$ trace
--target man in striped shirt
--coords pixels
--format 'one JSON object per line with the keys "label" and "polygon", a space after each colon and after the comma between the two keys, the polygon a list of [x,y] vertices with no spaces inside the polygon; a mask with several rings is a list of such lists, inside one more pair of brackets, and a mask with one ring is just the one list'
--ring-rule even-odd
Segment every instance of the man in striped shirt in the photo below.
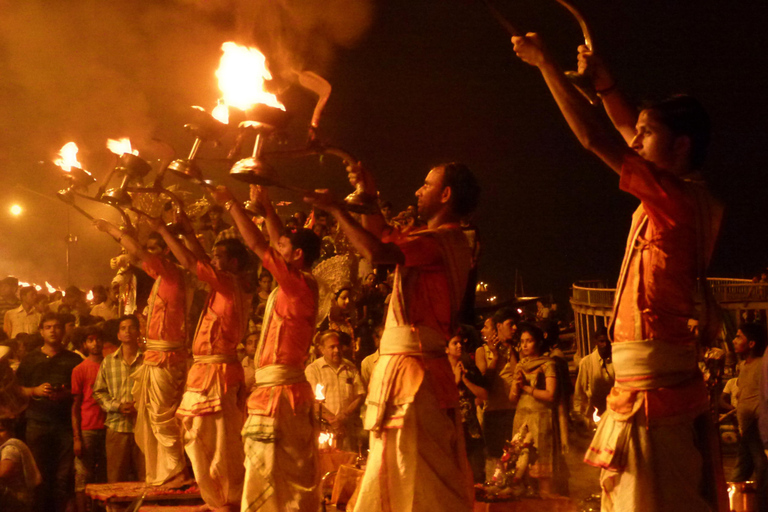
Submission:
{"label": "man in striped shirt", "polygon": [[143,356],[139,351],[138,343],[140,326],[137,317],[127,314],[120,319],[118,335],[121,345],[115,352],[105,357],[98,372],[93,390],[93,397],[107,413],[106,424],[107,478],[110,483],[124,481],[144,480],[144,457],[134,439],[134,427],[136,416],[135,402],[132,393],[134,382],[131,376],[143,363]]}

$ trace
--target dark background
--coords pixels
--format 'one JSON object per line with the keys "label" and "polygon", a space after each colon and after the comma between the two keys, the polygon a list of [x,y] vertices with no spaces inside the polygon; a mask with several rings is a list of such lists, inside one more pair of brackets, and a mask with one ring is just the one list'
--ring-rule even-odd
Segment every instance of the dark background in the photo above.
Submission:
{"label": "dark background", "polygon": [[[140,2],[0,2],[0,250],[0,274],[14,274],[23,279],[65,285],[64,244],[68,208],[37,194],[51,196],[64,182],[48,163],[64,143],[73,139],[81,146],[81,162],[101,178],[112,163],[104,145],[106,138],[130,137],[149,160],[155,155],[149,141],[153,136],[170,142],[180,154],[188,151],[192,140],[182,129],[192,103],[212,108],[218,95],[214,74],[221,42],[251,34],[261,43],[278,71],[297,59],[302,67],[319,71],[335,87],[321,122],[324,138],[349,150],[373,169],[384,197],[403,210],[433,164],[459,159],[475,170],[483,186],[482,204],[475,219],[481,230],[483,249],[480,276],[500,298],[512,295],[515,271],[522,276],[526,294],[550,294],[565,300],[569,285],[577,279],[616,279],[635,200],[618,190],[618,177],[576,143],[536,70],[515,59],[509,39],[477,0],[389,0],[371,3],[360,0],[346,4],[317,2],[318,11],[301,11],[294,20],[242,14],[244,2],[161,2],[149,7]],[[711,275],[749,278],[768,264],[766,177],[768,63],[766,58],[768,6],[764,1],[628,1],[582,0],[578,3],[592,30],[596,48],[609,63],[623,90],[633,99],[658,99],[679,91],[696,95],[709,110],[713,123],[713,142],[707,166],[721,175],[716,188],[729,204]],[[496,0],[500,10],[524,30],[540,32],[565,68],[575,68],[576,46],[583,41],[576,21],[553,0]],[[107,259],[117,252],[115,244],[72,211],[69,230],[80,238],[72,252],[72,281],[86,289],[111,277]],[[277,165],[284,179],[304,186],[333,188],[343,195],[350,191],[340,164],[308,160]],[[298,87],[287,87],[280,95],[294,118],[288,135],[292,146],[303,142],[314,99]],[[226,169],[209,167],[206,174],[232,184],[244,198],[245,188],[225,177]],[[13,201],[25,206],[25,215],[14,219],[6,212]],[[204,147],[203,156],[223,156],[232,138],[221,148]],[[107,208],[87,206],[91,211],[116,219]],[[297,201],[297,196],[276,191],[273,198]],[[289,12],[300,2],[276,3]],[[298,206],[295,202],[281,210],[287,214]]]}

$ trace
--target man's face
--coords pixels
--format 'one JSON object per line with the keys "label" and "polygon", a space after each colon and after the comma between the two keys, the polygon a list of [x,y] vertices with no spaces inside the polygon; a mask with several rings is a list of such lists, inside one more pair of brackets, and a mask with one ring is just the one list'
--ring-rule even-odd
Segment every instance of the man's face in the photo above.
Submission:
{"label": "man's face", "polygon": [[120,288],[119,284],[115,284],[110,287],[108,295],[110,301],[115,302],[119,299],[118,298]]}
{"label": "man's face", "polygon": [[277,249],[279,253],[284,259],[287,263],[294,263],[297,257],[297,251],[295,251],[289,238],[285,236],[281,236],[278,242]]}
{"label": "man's face", "polygon": [[133,320],[123,320],[119,325],[118,338],[122,343],[137,344],[140,332],[138,327]]}
{"label": "man's face", "polygon": [[44,294],[37,297],[35,303],[35,307],[37,312],[42,314],[48,312],[49,308],[48,306],[49,302],[48,298]]}
{"label": "man's face", "polygon": [[216,270],[223,271],[227,271],[232,270],[232,262],[236,261],[229,257],[226,247],[222,246],[215,246],[212,251],[211,264]]}
{"label": "man's face", "polygon": [[442,168],[434,168],[428,174],[422,187],[416,191],[418,213],[420,218],[426,221],[430,219],[439,211],[443,204],[442,200],[443,190],[443,176],[444,172]]}
{"label": "man's face", "polygon": [[103,341],[100,336],[93,334],[88,336],[84,344],[85,349],[87,354],[93,356],[101,356],[103,348]]}
{"label": "man's face", "polygon": [[610,359],[612,355],[612,349],[611,344],[607,336],[603,334],[599,336],[596,340],[596,344],[599,356],[604,360]]}
{"label": "man's face", "polygon": [[341,351],[339,338],[335,336],[329,336],[324,341],[321,351],[327,363],[337,367],[341,362]]}
{"label": "man's face", "polygon": [[59,320],[54,319],[45,321],[40,329],[40,333],[46,344],[57,344],[61,342],[63,338],[64,332],[63,326]]}
{"label": "man's face", "polygon": [[676,143],[679,138],[675,136],[669,128],[656,119],[652,112],[645,110],[640,113],[636,126],[636,134],[630,145],[642,158],[651,162],[661,169],[669,171],[673,169],[676,159]]}
{"label": "man's face", "polygon": [[381,208],[382,215],[388,220],[391,219],[392,215],[392,207],[390,206],[386,206]]}
{"label": "man's face", "polygon": [[21,302],[25,309],[30,309],[34,307],[35,302],[37,295],[36,290],[32,289],[23,294],[21,298]]}
{"label": "man's face", "polygon": [[508,341],[512,340],[517,330],[517,327],[512,319],[508,319],[501,323],[502,324],[497,324],[498,338],[504,341]]}
{"label": "man's face", "polygon": [[156,238],[151,238],[147,240],[146,247],[147,252],[153,255],[158,255],[163,253],[163,248]]}
{"label": "man's face", "polygon": [[739,329],[736,336],[733,341],[734,348],[734,352],[738,354],[747,354],[751,350],[751,346],[755,343],[747,340],[747,339],[743,332]]}

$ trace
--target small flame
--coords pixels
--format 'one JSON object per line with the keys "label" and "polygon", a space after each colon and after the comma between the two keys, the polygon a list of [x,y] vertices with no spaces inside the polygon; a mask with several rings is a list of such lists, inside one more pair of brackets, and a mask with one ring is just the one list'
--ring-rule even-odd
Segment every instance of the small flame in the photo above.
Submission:
{"label": "small flame", "polygon": [[56,292],[57,290],[57,289],[53,287],[50,283],[46,281],[45,284],[47,290],[49,294],[52,294]]}
{"label": "small flame", "polygon": [[318,437],[318,441],[321,446],[325,444],[326,444],[330,447],[331,446],[333,441],[334,435],[333,433],[323,432],[321,432]]}
{"label": "small flame", "polygon": [[77,154],[79,150],[75,142],[69,142],[62,147],[58,154],[62,157],[54,160],[54,164],[58,166],[66,172],[70,172],[72,167],[82,168],[82,164],[77,159]]}
{"label": "small flame", "polygon": [[325,396],[323,392],[324,388],[325,387],[321,384],[319,382],[316,386],[315,391],[315,396],[316,400],[320,401],[325,400]]}
{"label": "small flame", "polygon": [[93,301],[94,297],[93,291],[91,289],[86,296],[87,301],[89,302]]}
{"label": "small flame", "polygon": [[285,108],[275,95],[264,90],[265,79],[271,81],[272,77],[266,66],[266,58],[260,51],[255,48],[237,45],[233,42],[227,42],[222,45],[223,54],[220,60],[220,65],[216,72],[220,89],[224,97],[224,103],[242,110],[247,110],[259,103],[284,110]]}
{"label": "small flame", "polygon": [[211,114],[215,119],[224,124],[228,124],[229,118],[229,114],[228,107],[225,103],[220,100],[217,105],[213,110]]}
{"label": "small flame", "polygon": [[122,138],[118,140],[108,139],[107,143],[107,147],[110,151],[119,156],[126,154],[132,154],[138,156],[139,152],[136,150],[132,149],[131,143],[129,138]]}
{"label": "small flame", "polygon": [[598,415],[598,409],[595,407],[592,418],[593,420],[596,424],[600,422],[601,417],[602,416]]}
{"label": "small flame", "polygon": [[42,291],[42,286],[38,285],[34,285],[35,289],[39,292]]}
{"label": "small flame", "polygon": [[18,283],[20,287],[29,287],[31,283],[20,281]]}

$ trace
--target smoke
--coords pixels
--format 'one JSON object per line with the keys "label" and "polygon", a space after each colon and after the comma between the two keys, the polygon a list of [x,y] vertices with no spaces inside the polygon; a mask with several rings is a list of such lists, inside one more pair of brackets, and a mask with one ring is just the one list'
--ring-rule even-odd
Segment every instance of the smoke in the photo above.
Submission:
{"label": "smoke", "polygon": [[[0,201],[3,211],[8,200],[22,198],[28,205],[46,201],[35,194],[24,194],[17,184],[49,197],[63,184],[57,171],[48,165],[65,142],[76,141],[80,147],[79,160],[101,180],[113,162],[105,146],[107,138],[130,137],[143,156],[152,157],[148,142],[154,137],[170,142],[180,154],[187,151],[191,140],[181,127],[187,121],[190,104],[212,109],[219,95],[214,73],[225,40],[258,46],[279,76],[293,70],[329,71],[335,53],[358,42],[372,21],[372,0],[158,0],[151,2],[136,0],[28,0],[12,2],[0,0],[0,157]],[[60,260],[38,256],[40,243],[28,228],[14,235],[10,219],[0,215],[0,276],[13,272],[13,268],[31,267],[41,274],[63,276]],[[80,233],[78,261],[84,272],[101,272],[100,281],[109,277],[108,258],[114,253],[114,245],[103,249],[103,236]],[[36,209],[39,224],[54,232],[57,248],[66,233],[61,218],[64,206],[53,203]],[[92,282],[92,277],[73,275],[73,280]],[[88,226],[76,221],[76,228],[88,230]]]}

